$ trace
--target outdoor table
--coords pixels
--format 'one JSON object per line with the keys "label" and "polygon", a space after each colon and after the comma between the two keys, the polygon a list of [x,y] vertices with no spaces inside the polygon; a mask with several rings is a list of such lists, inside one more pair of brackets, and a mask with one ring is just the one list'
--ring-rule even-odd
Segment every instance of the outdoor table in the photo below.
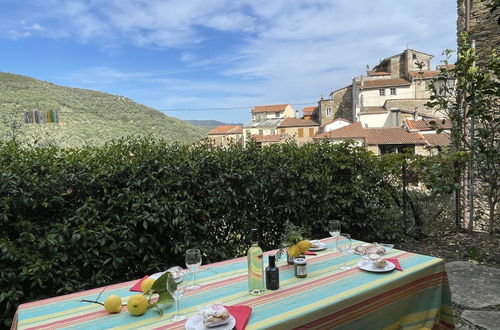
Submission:
{"label": "outdoor table", "polygon": [[[362,258],[357,254],[343,255],[331,249],[336,245],[332,238],[321,240],[329,245],[326,250],[316,252],[315,256],[307,256],[308,277],[304,278],[295,278],[293,266],[288,266],[285,261],[280,261],[280,289],[275,291],[266,290],[263,296],[249,296],[247,289],[247,257],[238,258],[202,266],[196,275],[200,289],[186,292],[180,301],[180,313],[194,315],[199,307],[214,303],[221,303],[225,305],[244,305],[252,307],[252,313],[246,329],[393,329],[404,328],[415,329],[428,328],[449,329],[454,327],[451,296],[443,260],[428,256],[393,249],[385,256],[398,259],[403,269],[382,273],[369,272],[359,269],[356,265]],[[81,302],[81,299],[95,300],[103,288],[89,290],[20,305],[13,321],[13,328],[22,329],[82,328],[89,329],[131,328],[162,329],[183,329],[185,321],[174,323],[168,320],[175,312],[175,304],[164,309],[165,313],[162,318],[156,310],[150,308],[143,316],[131,316],[123,305],[121,314],[107,314],[101,305]],[[106,286],[101,301],[111,294],[119,295],[125,301],[136,292],[128,291],[138,280]],[[348,270],[339,270],[344,258],[352,268]],[[267,263],[267,256],[275,251],[265,252],[265,266]],[[364,242],[353,240],[353,247]],[[191,280],[191,274],[187,274],[184,279]]]}

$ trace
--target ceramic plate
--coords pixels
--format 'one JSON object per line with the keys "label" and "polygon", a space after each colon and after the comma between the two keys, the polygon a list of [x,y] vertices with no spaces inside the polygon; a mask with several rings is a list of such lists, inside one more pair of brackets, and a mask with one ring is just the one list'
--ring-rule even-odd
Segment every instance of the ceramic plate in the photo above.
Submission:
{"label": "ceramic plate", "polygon": [[373,263],[367,260],[362,260],[364,261],[360,261],[357,265],[360,269],[367,271],[374,272],[386,272],[391,271],[395,269],[395,265],[392,263],[388,261],[386,261],[386,266],[383,268],[379,268],[375,267]]}
{"label": "ceramic plate", "polygon": [[315,247],[310,246],[309,251],[319,251],[323,250],[327,248],[327,244],[322,242],[319,242],[319,246]]}
{"label": "ceramic plate", "polygon": [[231,330],[236,325],[236,321],[232,315],[228,320],[228,323],[218,326],[209,328],[204,326],[203,321],[203,317],[197,314],[192,316],[186,321],[185,325],[185,329],[188,330],[211,330],[209,329],[216,330]]}
{"label": "ceramic plate", "polygon": [[[363,255],[360,251],[361,250],[357,250],[358,248],[361,249],[362,247],[366,247],[372,245],[371,243],[364,243],[359,245],[358,245],[352,249],[352,250],[354,254]],[[394,246],[394,244],[378,243],[378,245],[382,246],[385,250],[385,252],[380,255],[383,255],[391,250]]]}

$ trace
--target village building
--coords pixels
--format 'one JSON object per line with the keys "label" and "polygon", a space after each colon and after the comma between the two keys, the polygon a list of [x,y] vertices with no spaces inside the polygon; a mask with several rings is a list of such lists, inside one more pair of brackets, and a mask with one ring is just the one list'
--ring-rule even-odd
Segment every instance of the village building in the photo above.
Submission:
{"label": "village building", "polygon": [[431,71],[431,63],[432,55],[406,48],[402,53],[394,55],[384,59],[370,70],[366,70],[368,74],[353,78],[352,84],[332,92],[329,99],[321,99],[318,103],[318,116],[320,124],[340,118],[354,122],[361,122],[364,127],[397,127],[401,125],[404,119],[410,116],[426,117],[430,118],[443,115],[436,113],[425,105],[430,99],[429,82],[441,72],[439,67]]}
{"label": "village building", "polygon": [[208,132],[208,136],[209,140],[213,142],[217,146],[227,147],[228,146],[235,143],[240,144],[243,142],[242,131],[242,127],[237,125],[221,125],[223,126],[218,126],[214,128]]}
{"label": "village building", "polygon": [[278,126],[284,118],[295,118],[296,112],[294,108],[289,104],[278,104],[276,105],[255,106],[251,112],[252,116],[252,120],[244,125],[243,126],[243,143],[246,144],[253,137],[259,136],[274,135],[278,135]]}
{"label": "village building", "polygon": [[[282,120],[277,127],[280,135],[283,135],[291,138],[295,141],[300,145],[307,143],[312,142],[312,137],[318,133],[319,129],[319,123],[313,120],[309,119],[305,119],[289,117]],[[310,116],[307,117],[310,118]]]}

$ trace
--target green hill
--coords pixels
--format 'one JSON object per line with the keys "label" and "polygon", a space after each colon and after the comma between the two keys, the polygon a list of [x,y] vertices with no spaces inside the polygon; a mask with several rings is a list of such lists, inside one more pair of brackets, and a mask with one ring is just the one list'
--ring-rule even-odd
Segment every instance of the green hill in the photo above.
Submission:
{"label": "green hill", "polygon": [[[191,143],[206,137],[207,130],[190,124],[182,120],[166,116],[158,110],[136,103],[125,97],[84,89],[72,88],[61,86],[24,76],[0,72],[0,141],[14,137],[22,142],[36,142],[40,144],[53,144],[65,147],[79,146],[85,143],[98,145],[110,140],[128,136],[150,136],[164,139],[169,142],[186,143]],[[42,124],[23,122],[23,115],[25,111],[37,109],[43,111],[58,110],[59,122]]]}

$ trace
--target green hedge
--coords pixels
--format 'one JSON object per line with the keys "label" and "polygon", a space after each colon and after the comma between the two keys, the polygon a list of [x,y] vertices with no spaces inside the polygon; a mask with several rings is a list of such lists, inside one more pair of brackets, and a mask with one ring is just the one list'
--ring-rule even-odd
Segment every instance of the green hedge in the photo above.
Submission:
{"label": "green hedge", "polygon": [[101,147],[90,146],[77,149],[59,149],[54,147],[28,148],[12,143],[0,145],[0,314],[4,326],[8,325],[19,303],[137,278],[176,265],[183,265],[183,253],[187,248],[198,247],[204,251],[204,264],[243,255],[248,245],[247,236],[251,227],[260,228],[263,249],[277,248],[283,223],[288,220],[311,229],[311,236],[315,238],[330,236],[325,228],[329,219],[341,219],[346,231],[356,238],[371,241],[394,241],[402,235],[401,211],[398,207],[398,163],[384,161],[361,148],[346,144],[315,143],[299,147],[291,143],[262,148],[252,145],[244,149],[236,145],[226,150],[203,143],[193,146],[169,146],[162,142],[143,139],[117,141]]}

